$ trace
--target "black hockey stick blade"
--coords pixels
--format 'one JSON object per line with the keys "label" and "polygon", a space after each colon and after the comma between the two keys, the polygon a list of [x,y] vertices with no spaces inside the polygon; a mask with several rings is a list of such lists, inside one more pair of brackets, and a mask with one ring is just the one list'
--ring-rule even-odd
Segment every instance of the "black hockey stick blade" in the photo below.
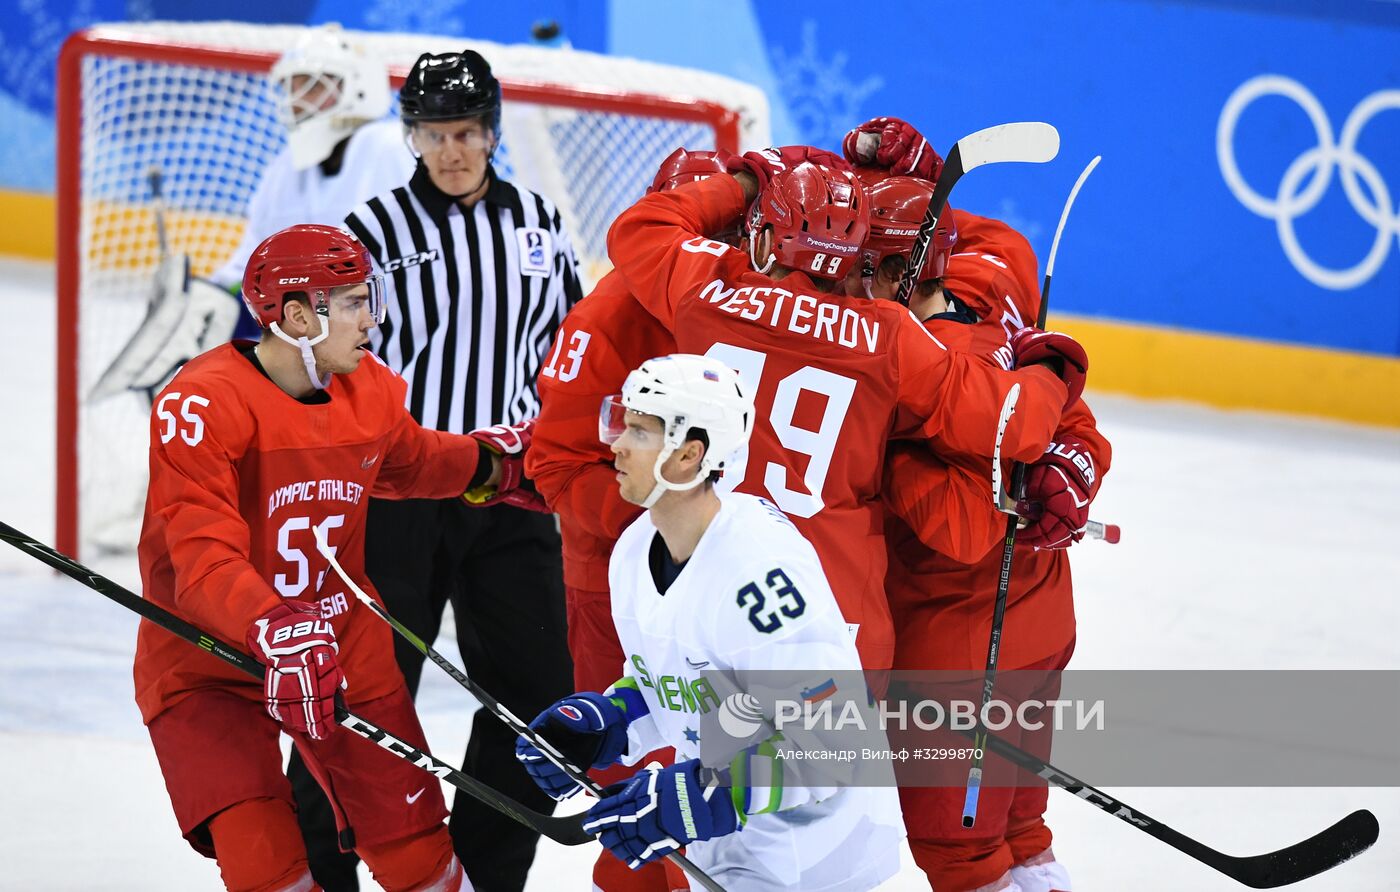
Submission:
{"label": "black hockey stick blade", "polygon": [[[1060,788],[1246,886],[1253,888],[1276,888],[1293,884],[1331,869],[1361,854],[1376,842],[1379,832],[1379,822],[1369,810],[1356,811],[1312,837],[1282,849],[1254,856],[1231,856],[1210,847],[1137,810],[992,733],[986,738],[989,749],[1010,762]],[[961,731],[964,736],[972,736],[972,731]]]}
{"label": "black hockey stick blade", "polygon": [[[1313,837],[1280,850],[1253,856],[1229,856],[1176,834],[1180,840],[1200,850],[1192,851],[1157,834],[1153,834],[1248,887],[1259,889],[1276,888],[1293,884],[1327,871],[1355,857],[1370,848],[1379,838],[1379,822],[1371,811],[1364,809],[1353,812]],[[1171,830],[1159,824],[1158,829]]]}
{"label": "black hockey stick blade", "polygon": [[[487,785],[346,710],[339,702],[335,713],[338,723],[381,747],[553,840],[565,845],[577,845],[593,841],[594,837],[582,829],[583,815],[556,817],[535,812]],[[152,602],[141,597],[5,523],[0,522],[0,539],[138,614],[158,626],[255,678],[262,679],[265,673],[263,665],[251,656],[217,639]]]}

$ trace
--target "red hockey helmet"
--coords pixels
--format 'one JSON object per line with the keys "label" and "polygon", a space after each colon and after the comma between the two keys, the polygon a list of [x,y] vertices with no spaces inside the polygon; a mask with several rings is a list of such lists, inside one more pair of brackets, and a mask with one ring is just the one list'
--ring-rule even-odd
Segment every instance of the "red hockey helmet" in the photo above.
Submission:
{"label": "red hockey helmet", "polygon": [[369,252],[354,236],[338,228],[315,224],[298,224],[270,235],[254,250],[245,269],[242,288],[243,301],[261,328],[265,329],[282,319],[284,302],[289,294],[297,292],[307,295],[318,314],[328,312],[330,293],[335,287],[369,285],[369,305],[371,314],[377,322],[383,322],[385,306],[379,277],[373,273]]}
{"label": "red hockey helmet", "polygon": [[[756,270],[766,274],[775,261],[788,268],[802,271],[813,277],[839,281],[849,272],[869,231],[870,211],[864,188],[851,172],[805,161],[792,169],[776,172],[751,207],[747,223],[751,260]],[[758,236],[766,226],[773,229],[772,254],[762,262],[753,256]]]}
{"label": "red hockey helmet", "polygon": [[731,153],[722,150],[712,151],[688,151],[682,147],[672,152],[661,164],[652,183],[647,189],[646,194],[673,189],[682,184],[705,179],[716,174],[726,172],[726,162]]}
{"label": "red hockey helmet", "polygon": [[[864,275],[872,275],[886,257],[898,255],[907,258],[910,254],[933,192],[933,184],[911,177],[898,176],[888,178],[869,187],[868,194],[871,210],[870,233],[861,252]],[[945,206],[917,279],[920,283],[942,277],[957,240],[956,218],[952,209]]]}

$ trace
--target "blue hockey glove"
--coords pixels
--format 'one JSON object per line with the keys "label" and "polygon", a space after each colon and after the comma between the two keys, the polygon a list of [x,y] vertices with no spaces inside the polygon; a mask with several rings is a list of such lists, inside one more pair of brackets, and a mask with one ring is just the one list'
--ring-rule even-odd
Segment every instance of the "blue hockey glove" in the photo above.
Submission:
{"label": "blue hockey glove", "polygon": [[739,819],[728,788],[712,783],[707,787],[700,778],[701,763],[697,760],[690,760],[665,768],[646,768],[622,784],[607,788],[608,795],[590,810],[582,826],[585,831],[598,835],[600,842],[632,869],[670,853],[690,843],[726,835],[740,829]]}
{"label": "blue hockey glove", "polygon": [[[575,765],[583,769],[610,767],[626,752],[628,715],[621,701],[596,692],[581,692],[562,699],[536,717],[529,727]],[[523,737],[517,737],[516,757],[542,790],[557,800],[572,796],[580,786]]]}

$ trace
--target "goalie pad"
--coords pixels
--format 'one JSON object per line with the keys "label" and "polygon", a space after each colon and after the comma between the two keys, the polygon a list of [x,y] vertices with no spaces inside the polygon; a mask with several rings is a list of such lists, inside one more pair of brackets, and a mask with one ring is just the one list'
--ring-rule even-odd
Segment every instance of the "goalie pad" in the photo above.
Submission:
{"label": "goalie pad", "polygon": [[152,298],[145,318],[115,359],[99,378],[88,396],[90,401],[99,401],[130,390],[154,394],[190,359],[231,339],[240,314],[240,303],[233,295],[211,282],[190,276],[188,255],[175,254],[166,256],[157,268]]}

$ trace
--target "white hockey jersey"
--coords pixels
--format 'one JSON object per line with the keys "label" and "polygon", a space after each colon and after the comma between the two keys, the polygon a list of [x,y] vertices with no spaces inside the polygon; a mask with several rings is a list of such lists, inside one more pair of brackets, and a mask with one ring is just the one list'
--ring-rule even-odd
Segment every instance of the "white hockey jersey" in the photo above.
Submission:
{"label": "white hockey jersey", "polygon": [[295,224],[312,223],[343,227],[345,218],[360,202],[408,183],[417,163],[404,141],[403,126],[397,119],[384,119],[362,126],[349,137],[341,167],[336,176],[326,177],[318,165],[298,171],[292,163],[290,149],[285,147],[267,166],[248,205],[248,223],[238,248],[209,279],[222,287],[241,284],[248,259],[259,244],[270,235]]}
{"label": "white hockey jersey", "polygon": [[[648,556],[658,532],[645,513],[623,532],[611,556],[609,575],[614,619],[625,656],[623,675],[638,687],[651,712],[629,725],[629,765],[658,747],[675,746],[678,761],[701,757],[702,714],[721,708],[718,689],[739,690],[751,671],[799,670],[827,677],[837,671],[859,672],[860,662],[853,640],[812,547],[773,503],[747,494],[721,493],[721,508],[674,582],[661,594],[654,581]],[[873,888],[898,871],[900,842],[905,830],[893,781],[886,786],[793,790],[774,782],[754,791],[747,821],[740,832],[687,846],[687,855],[729,891],[785,889],[809,892],[855,892]]]}

